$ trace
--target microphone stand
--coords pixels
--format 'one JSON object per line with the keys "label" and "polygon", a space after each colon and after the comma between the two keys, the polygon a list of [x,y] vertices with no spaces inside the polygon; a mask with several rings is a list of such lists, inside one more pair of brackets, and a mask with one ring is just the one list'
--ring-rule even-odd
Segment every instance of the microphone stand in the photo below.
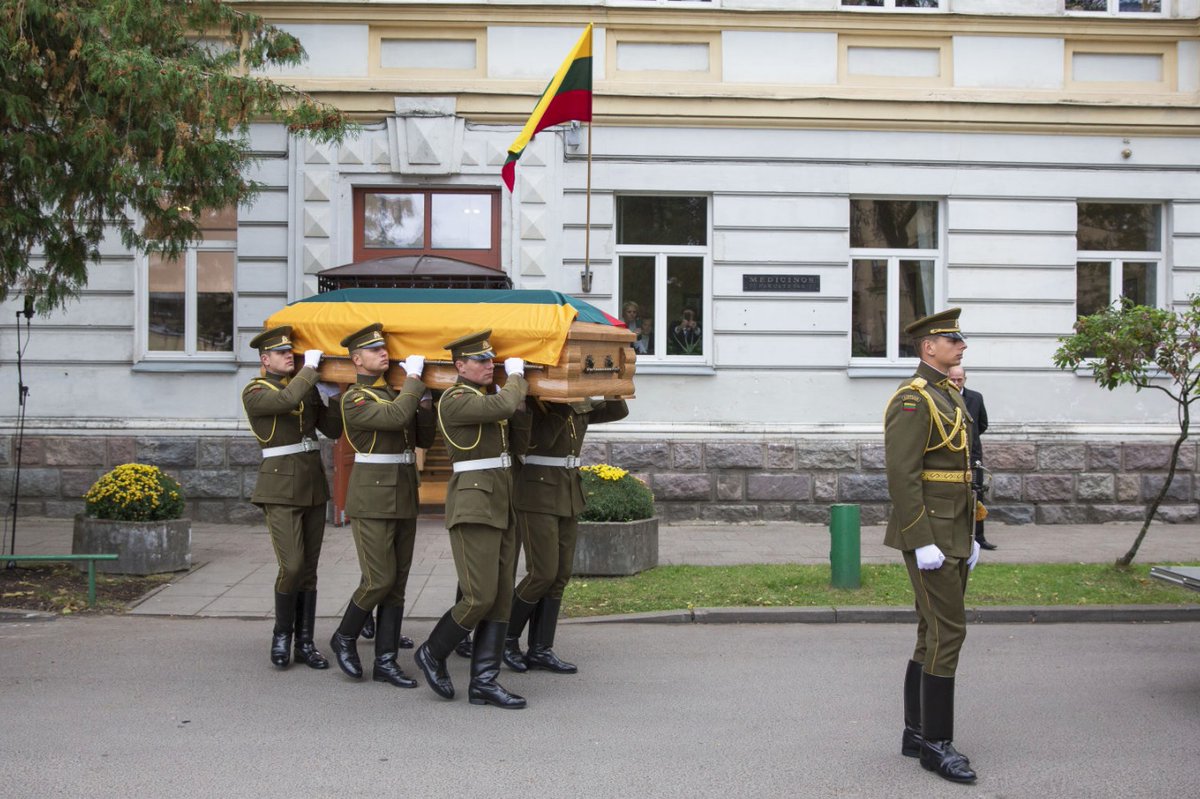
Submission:
{"label": "microphone stand", "polygon": [[[26,321],[26,347],[29,341],[31,320],[33,313],[33,295],[26,295],[23,309],[16,312],[16,320],[18,388],[18,411],[14,449],[16,462],[14,472],[12,496],[9,512],[11,520],[11,536],[9,542],[9,554],[14,556],[17,529],[19,492],[26,405],[29,388],[23,381],[23,350],[20,333],[20,320],[23,315]],[[15,561],[8,561],[6,568],[11,569],[16,567]]]}

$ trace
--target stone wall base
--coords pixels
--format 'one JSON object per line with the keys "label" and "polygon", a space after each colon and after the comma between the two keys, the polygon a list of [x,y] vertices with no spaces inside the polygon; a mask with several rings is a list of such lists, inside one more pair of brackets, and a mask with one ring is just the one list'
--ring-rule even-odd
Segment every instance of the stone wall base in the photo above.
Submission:
{"label": "stone wall base", "polygon": [[[679,441],[592,439],[584,446],[584,460],[589,463],[605,462],[627,469],[648,483],[655,495],[658,513],[662,521],[732,523],[787,521],[827,524],[830,504],[859,503],[864,525],[885,524],[889,505],[882,441],[842,442],[808,439]],[[72,517],[83,510],[82,496],[98,477],[121,462],[156,464],[180,481],[188,499],[187,515],[198,522],[259,523],[262,513],[250,503],[261,455],[251,436],[166,437],[25,435],[18,513],[28,516]],[[986,464],[994,476],[987,503],[993,521],[1006,523],[1073,524],[1141,520],[1146,504],[1164,484],[1171,443],[985,441]],[[1157,517],[1168,523],[1200,521],[1200,481],[1196,480],[1197,444],[1186,441],[1172,485]],[[12,436],[0,437],[0,490],[10,491],[15,463]],[[321,442],[328,473],[332,474],[332,443]]]}

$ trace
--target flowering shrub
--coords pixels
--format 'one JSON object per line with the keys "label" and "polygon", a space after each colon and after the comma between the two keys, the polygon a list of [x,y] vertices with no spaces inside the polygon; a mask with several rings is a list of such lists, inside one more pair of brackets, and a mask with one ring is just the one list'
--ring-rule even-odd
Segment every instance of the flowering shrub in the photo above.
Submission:
{"label": "flowering shrub", "polygon": [[654,516],[653,494],[645,483],[623,469],[607,464],[581,467],[582,485],[587,506],[578,518],[582,521],[615,522],[646,519]]}
{"label": "flowering shrub", "polygon": [[184,510],[184,496],[180,484],[173,478],[155,466],[145,464],[127,463],[116,467],[96,481],[84,496],[86,503],[86,514],[93,518],[126,521],[153,521],[181,518]]}

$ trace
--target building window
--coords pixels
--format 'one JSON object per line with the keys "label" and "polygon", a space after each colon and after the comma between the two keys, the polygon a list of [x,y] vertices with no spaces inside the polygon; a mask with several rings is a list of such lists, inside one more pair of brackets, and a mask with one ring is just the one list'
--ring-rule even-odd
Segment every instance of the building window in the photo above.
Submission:
{"label": "building window", "polygon": [[1125,298],[1139,305],[1161,306],[1165,289],[1162,278],[1163,213],[1161,205],[1141,203],[1119,203],[1079,202],[1077,208],[1077,243],[1076,310],[1078,317],[1098,313],[1118,299]]}
{"label": "building window", "polygon": [[707,197],[690,196],[631,196],[619,196],[616,201],[617,247],[620,316],[638,336],[634,346],[640,355],[663,361],[704,361],[710,350],[708,324],[709,221]]}
{"label": "building window", "polygon": [[429,190],[398,188],[360,188],[354,192],[354,259],[361,260],[390,256],[417,255],[435,255],[500,269],[499,201],[498,192],[486,190]]}
{"label": "building window", "polygon": [[213,355],[232,356],[234,348],[234,298],[237,238],[237,220],[236,207],[219,211],[205,212],[201,222],[202,240],[176,259],[168,259],[157,253],[148,253],[144,259],[146,281],[145,350],[151,356],[169,355],[198,356]]}
{"label": "building window", "polygon": [[1080,13],[1114,15],[1163,15],[1163,0],[1066,0],[1065,9],[1067,13]]}
{"label": "building window", "polygon": [[941,0],[841,0],[840,4],[842,8],[870,10],[870,9],[891,10],[939,10],[942,5]]}
{"label": "building window", "polygon": [[939,204],[933,200],[852,199],[850,205],[851,305],[851,358],[895,359],[917,355],[903,329],[912,322],[935,311],[939,289],[941,257],[939,249]]}

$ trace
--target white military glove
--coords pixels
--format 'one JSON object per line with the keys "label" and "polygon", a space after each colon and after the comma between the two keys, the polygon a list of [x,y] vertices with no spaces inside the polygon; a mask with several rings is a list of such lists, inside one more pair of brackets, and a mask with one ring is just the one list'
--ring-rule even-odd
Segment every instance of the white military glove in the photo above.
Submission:
{"label": "white military glove", "polygon": [[973,570],[978,561],[981,549],[980,545],[977,541],[973,541],[972,552],[967,562],[968,563],[969,571]]}
{"label": "white military glove", "polygon": [[929,544],[916,549],[914,553],[916,557],[918,568],[921,570],[934,570],[938,569],[943,565],[945,558],[944,554],[936,544]]}
{"label": "white military glove", "polygon": [[322,351],[318,349],[311,349],[304,352],[304,367],[316,369],[323,355]]}
{"label": "white military glove", "polygon": [[504,362],[504,367],[506,374],[510,376],[515,375],[524,375],[525,365],[524,361],[520,358],[506,358]]}
{"label": "white military glove", "polygon": [[329,401],[339,393],[339,387],[335,384],[321,381],[316,384],[316,388],[320,396],[322,403],[328,407]]}
{"label": "white military glove", "polygon": [[426,358],[422,355],[409,355],[404,362],[404,368],[407,375],[411,377],[420,377],[422,373]]}

